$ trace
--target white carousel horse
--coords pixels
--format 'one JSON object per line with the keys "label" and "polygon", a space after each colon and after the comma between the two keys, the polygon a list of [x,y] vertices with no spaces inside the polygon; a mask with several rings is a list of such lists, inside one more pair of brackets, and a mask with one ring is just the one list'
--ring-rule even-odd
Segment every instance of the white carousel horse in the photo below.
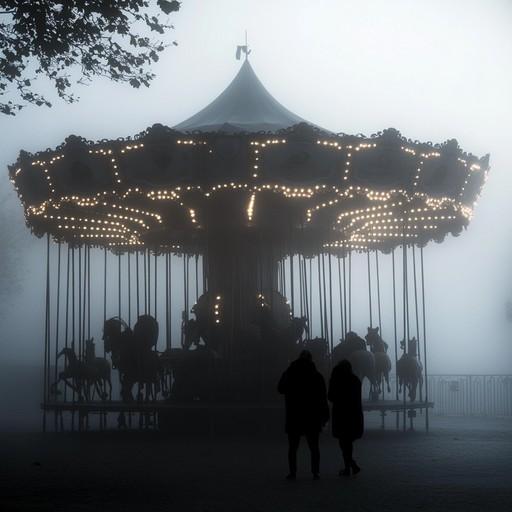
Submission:
{"label": "white carousel horse", "polygon": [[332,350],[331,357],[333,367],[341,360],[346,359],[351,363],[353,372],[363,383],[365,377],[369,380],[371,390],[375,382],[375,358],[373,353],[367,350],[365,340],[359,337],[355,332],[349,331],[341,342]]}

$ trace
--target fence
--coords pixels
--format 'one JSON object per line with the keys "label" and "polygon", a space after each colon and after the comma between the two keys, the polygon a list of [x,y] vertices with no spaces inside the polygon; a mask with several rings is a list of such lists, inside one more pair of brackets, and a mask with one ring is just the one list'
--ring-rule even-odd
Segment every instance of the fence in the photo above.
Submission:
{"label": "fence", "polygon": [[433,413],[451,415],[512,416],[512,375],[428,375],[428,400],[434,403]]}

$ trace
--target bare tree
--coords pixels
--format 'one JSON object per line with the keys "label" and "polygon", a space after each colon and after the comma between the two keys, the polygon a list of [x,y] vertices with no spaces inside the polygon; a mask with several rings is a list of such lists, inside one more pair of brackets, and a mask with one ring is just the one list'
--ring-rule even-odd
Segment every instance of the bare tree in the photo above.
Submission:
{"label": "bare tree", "polygon": [[148,86],[154,76],[150,70],[151,64],[157,61],[160,53],[170,44],[151,38],[148,34],[154,33],[161,37],[173,26],[161,19],[162,13],[166,15],[179,10],[181,2],[164,0],[80,0],[53,1],[37,0],[0,0],[0,96],[6,97],[0,104],[0,113],[14,116],[20,109],[29,104],[52,106],[49,100],[35,89],[35,83],[38,78],[45,77],[53,83],[59,96],[67,102],[73,102],[78,99],[69,91],[74,83],[87,83],[97,76],[107,77],[113,81],[129,83],[133,87]]}

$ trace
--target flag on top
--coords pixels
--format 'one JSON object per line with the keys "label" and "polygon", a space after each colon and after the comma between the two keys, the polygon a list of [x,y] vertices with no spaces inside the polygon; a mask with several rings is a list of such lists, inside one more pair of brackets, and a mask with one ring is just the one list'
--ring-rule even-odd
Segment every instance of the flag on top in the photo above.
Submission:
{"label": "flag on top", "polygon": [[247,45],[239,45],[237,46],[236,55],[236,59],[239,60],[240,60],[241,56],[242,51],[243,52],[246,54],[246,58],[249,55],[250,51]]}

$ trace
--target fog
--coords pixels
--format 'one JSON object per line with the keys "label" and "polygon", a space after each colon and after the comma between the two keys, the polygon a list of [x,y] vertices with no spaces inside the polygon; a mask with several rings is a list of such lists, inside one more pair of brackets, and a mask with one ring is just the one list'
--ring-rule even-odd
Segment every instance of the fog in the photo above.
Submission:
{"label": "fog", "polygon": [[[172,127],[200,110],[219,95],[235,76],[242,62],[235,59],[236,45],[244,44],[247,31],[252,67],[269,92],[288,109],[315,124],[336,132],[370,135],[393,126],[409,139],[439,143],[455,138],[463,150],[481,157],[490,152],[491,171],[468,229],[456,238],[448,236],[442,244],[431,243],[424,249],[429,372],[434,373],[512,373],[512,324],[506,321],[505,304],[512,296],[512,226],[512,131],[510,127],[512,116],[512,4],[506,0],[416,0],[350,2],[342,0],[294,1],[184,0],[180,12],[171,18],[175,28],[169,37],[179,45],[170,47],[152,69],[157,75],[151,88],[136,90],[98,78],[92,85],[75,89],[81,101],[70,106],[52,97],[53,108],[29,107],[15,117],[0,116],[1,143],[0,152],[2,210],[13,214],[8,224],[10,257],[2,253],[4,269],[14,261],[19,286],[6,290],[0,301],[1,317],[0,361],[11,363],[43,363],[46,241],[33,238],[24,224],[22,208],[7,177],[7,166],[15,162],[21,149],[34,152],[60,145],[71,133],[94,141],[132,136],[159,122]],[[362,313],[352,327],[363,335],[369,322]],[[383,337],[390,332],[393,320],[387,315],[382,322]],[[366,291],[366,278],[363,272],[355,277]]]}

